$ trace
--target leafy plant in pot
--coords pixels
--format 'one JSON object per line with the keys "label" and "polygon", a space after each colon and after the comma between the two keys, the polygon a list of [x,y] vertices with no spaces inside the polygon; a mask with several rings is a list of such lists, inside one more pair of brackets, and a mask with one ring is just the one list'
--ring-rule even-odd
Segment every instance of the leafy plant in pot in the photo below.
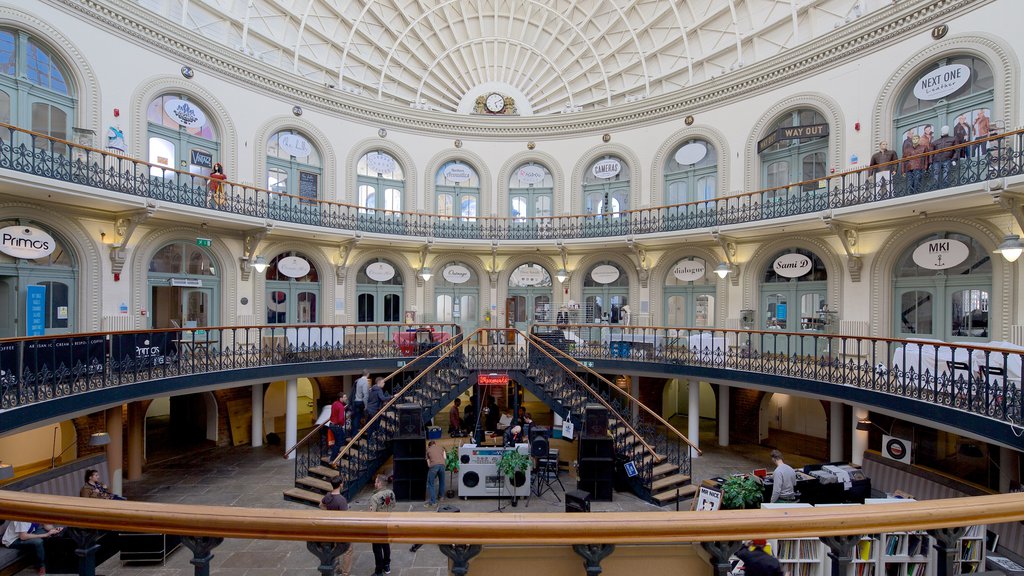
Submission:
{"label": "leafy plant in pot", "polygon": [[[448,486],[454,486],[453,479],[453,475],[459,472],[459,450],[457,446],[452,446],[445,453],[445,464],[444,469],[449,472],[449,479]],[[446,492],[446,497],[450,499],[455,497],[456,492],[453,488],[449,488]]]}
{"label": "leafy plant in pot", "polygon": [[725,481],[722,486],[722,509],[743,509],[758,508],[763,500],[762,485],[751,476],[732,476]]}
{"label": "leafy plant in pot", "polygon": [[512,486],[520,486],[526,481],[525,473],[531,463],[530,455],[520,453],[518,450],[511,449],[504,451],[496,466],[499,472],[508,479]]}

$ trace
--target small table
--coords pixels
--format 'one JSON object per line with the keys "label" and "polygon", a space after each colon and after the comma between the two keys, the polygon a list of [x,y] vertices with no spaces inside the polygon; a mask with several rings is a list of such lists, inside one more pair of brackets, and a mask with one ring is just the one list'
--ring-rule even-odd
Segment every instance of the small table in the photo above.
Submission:
{"label": "small table", "polygon": [[184,337],[172,341],[178,346],[182,356],[194,357],[200,349],[205,357],[210,357],[211,347],[219,346],[219,339],[215,338],[208,338]]}

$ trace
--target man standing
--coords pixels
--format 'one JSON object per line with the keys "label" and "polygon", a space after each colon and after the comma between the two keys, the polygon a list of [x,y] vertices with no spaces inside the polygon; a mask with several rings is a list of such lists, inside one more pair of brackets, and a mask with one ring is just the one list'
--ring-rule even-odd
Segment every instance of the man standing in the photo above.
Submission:
{"label": "man standing", "polygon": [[341,392],[338,398],[331,406],[331,414],[328,426],[333,436],[333,443],[331,446],[330,455],[331,465],[334,466],[337,457],[342,445],[346,439],[345,422],[346,405],[348,400],[347,395]]}
{"label": "man standing", "polygon": [[[977,115],[974,121],[975,140],[983,140],[989,136],[990,128],[990,120],[986,113],[985,109],[977,109]],[[987,142],[982,142],[976,146],[977,155],[981,156],[987,152]]]}
{"label": "man standing", "polygon": [[771,451],[770,456],[776,467],[772,476],[773,482],[773,488],[770,502],[790,503],[798,501],[795,489],[796,481],[796,474],[793,468],[786,464],[780,451],[776,449]]}
{"label": "man standing", "polygon": [[[956,145],[964,144],[970,140],[970,136],[971,126],[967,123],[965,115],[960,115],[953,129],[954,141]],[[969,147],[965,146],[958,149],[955,157],[960,158],[967,158],[969,155]]]}
{"label": "man standing", "polygon": [[[390,512],[394,509],[396,497],[393,491],[387,488],[387,477],[382,474],[376,476],[374,485],[375,491],[370,498],[370,512]],[[390,563],[391,559],[390,543],[373,543],[372,547],[375,563],[375,569],[374,576],[380,576],[391,573]]]}
{"label": "man standing", "polygon": [[[341,493],[341,488],[343,483],[340,475],[331,478],[330,482],[332,487],[331,491],[323,497],[319,505],[320,509],[338,511],[347,511],[349,508],[347,500]],[[353,544],[349,543],[347,550],[335,560],[335,574],[342,576],[350,576],[354,556],[353,551]]]}
{"label": "man standing", "polygon": [[366,406],[368,418],[372,418],[387,402],[392,396],[384,390],[384,377],[377,377],[374,385],[369,392]]}
{"label": "man standing", "polygon": [[424,507],[434,507],[444,493],[445,489],[445,484],[443,475],[446,457],[444,449],[433,440],[427,442],[426,459],[428,468],[426,480],[426,484],[429,501],[424,503]]}
{"label": "man standing", "polygon": [[[897,165],[894,164],[876,169],[872,169],[870,174],[875,176],[875,181],[876,191],[883,193],[891,189],[892,172],[896,171]],[[872,155],[870,162],[870,167],[886,164],[897,160],[897,155],[894,150],[889,150],[887,141],[882,140],[879,144],[879,151]]]}
{"label": "man standing", "polygon": [[931,149],[922,144],[919,136],[915,135],[912,138],[912,144],[904,155],[904,169],[907,174],[907,193],[912,194],[919,192],[924,172],[928,167],[929,158],[924,155]]}
{"label": "man standing", "polygon": [[765,539],[755,539],[750,541],[749,545],[745,546],[735,553],[738,559],[743,560],[746,576],[784,576],[779,561],[765,550],[767,543]]}
{"label": "man standing", "polygon": [[369,371],[364,369],[361,377],[357,379],[354,386],[353,401],[353,412],[351,424],[353,435],[362,427],[362,418],[366,410],[366,402],[368,398],[369,388]]}
{"label": "man standing", "polygon": [[949,135],[949,127],[944,125],[941,129],[941,137],[933,142],[933,148],[938,151],[932,156],[932,167],[938,188],[945,188],[948,184],[948,178],[953,160],[956,156],[957,151],[952,148],[955,144],[955,138]]}

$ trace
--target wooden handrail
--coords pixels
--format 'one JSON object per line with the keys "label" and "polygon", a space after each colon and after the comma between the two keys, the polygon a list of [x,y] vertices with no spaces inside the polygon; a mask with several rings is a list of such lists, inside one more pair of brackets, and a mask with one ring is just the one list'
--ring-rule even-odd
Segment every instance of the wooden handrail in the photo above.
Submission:
{"label": "wooden handrail", "polygon": [[114,501],[0,490],[0,508],[7,519],[43,522],[94,529],[202,536],[277,540],[449,544],[610,544],[733,541],[751,538],[793,538],[919,530],[1024,520],[1024,493],[1005,494],[862,506],[684,512],[634,513],[611,512],[584,516],[560,513],[491,514],[483,513],[385,513],[324,511],[313,509],[252,508]]}

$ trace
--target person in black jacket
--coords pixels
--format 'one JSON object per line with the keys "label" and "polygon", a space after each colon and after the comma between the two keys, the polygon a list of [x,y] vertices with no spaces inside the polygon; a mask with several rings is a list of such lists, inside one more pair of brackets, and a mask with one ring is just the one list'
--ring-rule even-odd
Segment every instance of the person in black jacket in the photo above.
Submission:
{"label": "person in black jacket", "polygon": [[745,572],[746,576],[784,576],[779,561],[765,550],[767,543],[765,539],[754,539],[734,554],[744,563]]}
{"label": "person in black jacket", "polygon": [[[384,390],[384,377],[377,377],[374,386],[370,389],[366,403],[367,419],[372,419],[388,401],[393,396]],[[373,426],[375,429],[379,423],[379,419]]]}

